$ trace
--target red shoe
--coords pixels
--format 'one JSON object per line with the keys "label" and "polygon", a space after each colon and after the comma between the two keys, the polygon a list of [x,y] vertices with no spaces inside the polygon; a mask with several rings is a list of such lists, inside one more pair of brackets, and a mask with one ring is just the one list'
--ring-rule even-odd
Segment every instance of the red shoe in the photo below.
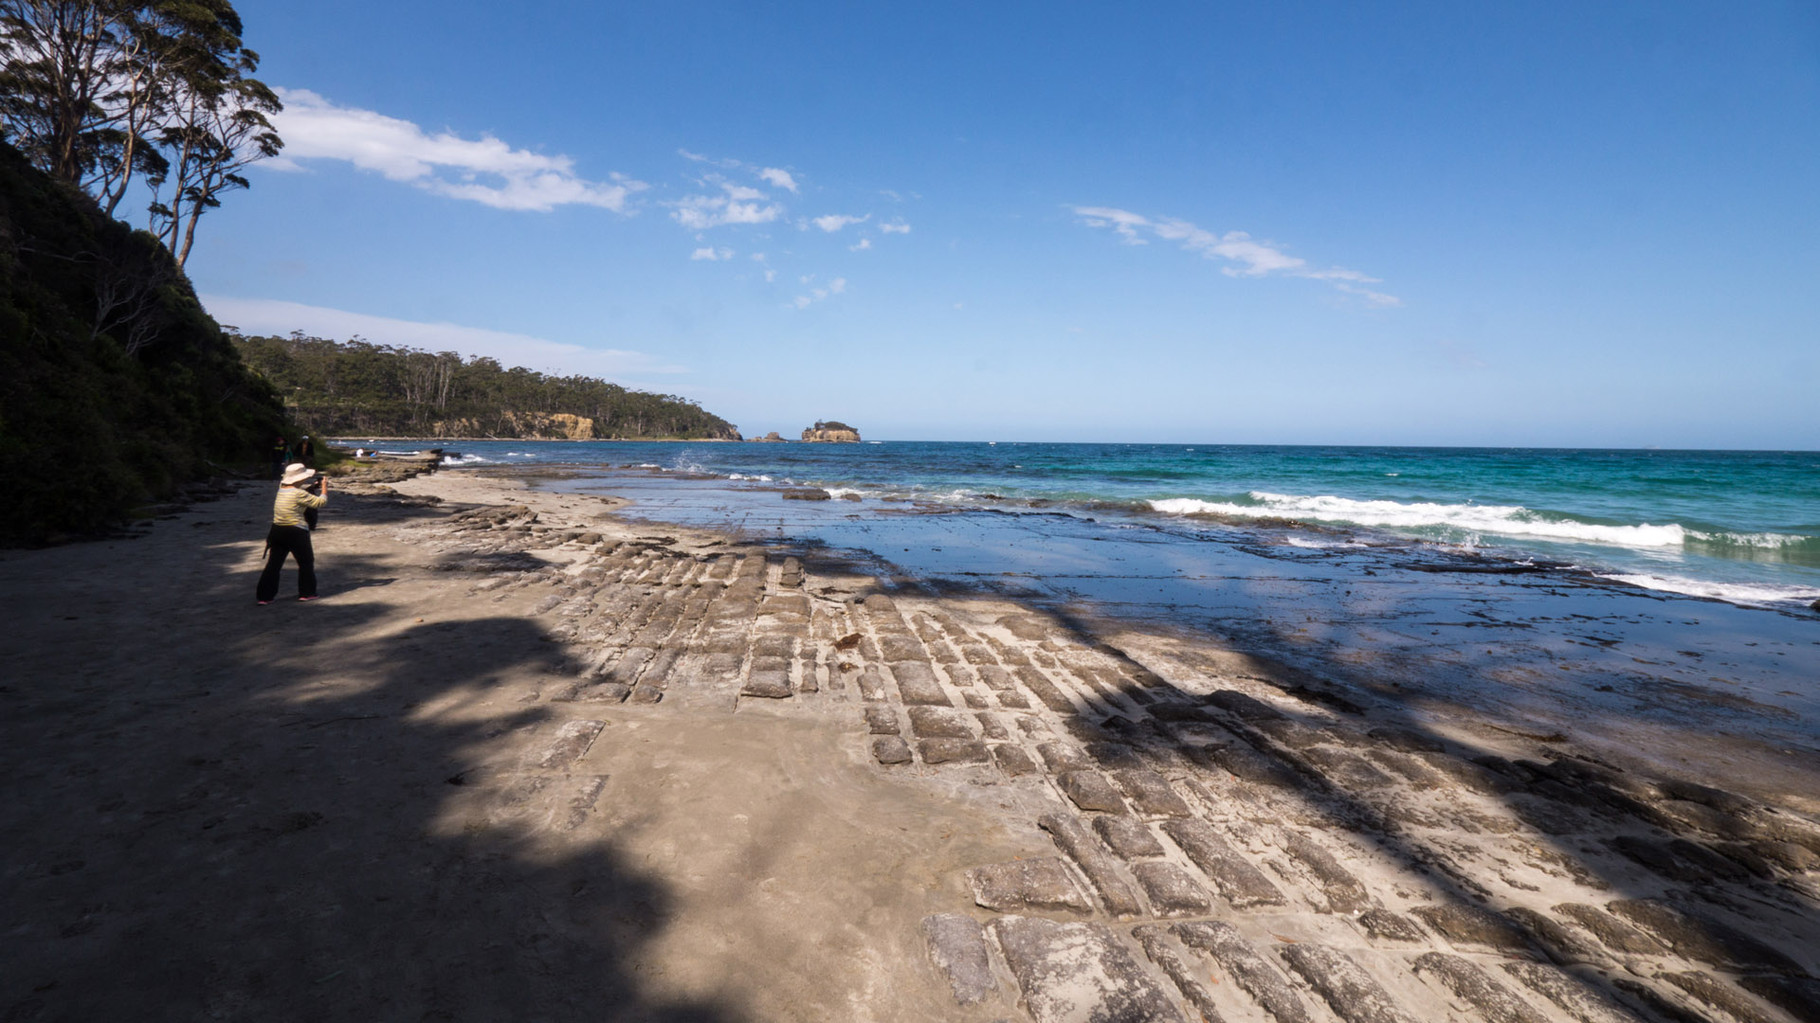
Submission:
{"label": "red shoe", "polygon": [[268,600],[260,600],[256,602],[260,606],[264,606],[268,605],[272,602]]}
{"label": "red shoe", "polygon": [[312,601],[320,598],[316,595],[312,595],[310,596],[301,596],[297,599],[300,601]]}

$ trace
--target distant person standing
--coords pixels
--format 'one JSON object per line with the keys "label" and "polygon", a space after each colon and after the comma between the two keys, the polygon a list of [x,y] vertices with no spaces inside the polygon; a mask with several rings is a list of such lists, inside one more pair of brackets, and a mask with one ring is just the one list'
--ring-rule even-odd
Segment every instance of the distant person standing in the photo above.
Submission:
{"label": "distant person standing", "polygon": [[292,463],[285,468],[274,504],[273,519],[266,541],[266,564],[257,584],[256,598],[259,605],[269,604],[276,597],[282,567],[287,556],[295,556],[298,567],[298,599],[304,601],[314,600],[317,596],[310,531],[305,523],[305,512],[323,507],[326,503],[328,490],[326,479],[322,480],[322,494],[317,497],[303,488],[317,473],[301,463]]}
{"label": "distant person standing", "polygon": [[313,467],[313,442],[307,434],[301,438],[297,454],[297,460],[307,466]]}
{"label": "distant person standing", "polygon": [[272,479],[279,479],[283,474],[286,464],[290,462],[290,449],[288,441],[282,435],[275,437],[270,454],[272,465]]}

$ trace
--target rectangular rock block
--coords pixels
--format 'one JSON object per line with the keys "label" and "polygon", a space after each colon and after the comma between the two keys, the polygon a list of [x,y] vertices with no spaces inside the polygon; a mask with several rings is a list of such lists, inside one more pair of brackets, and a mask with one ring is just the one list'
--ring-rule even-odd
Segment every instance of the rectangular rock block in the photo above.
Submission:
{"label": "rectangular rock block", "polygon": [[1223,1017],[1206,986],[1200,982],[1199,972],[1184,953],[1170,941],[1167,932],[1159,925],[1141,925],[1134,928],[1132,933],[1139,941],[1149,958],[1165,972],[1187,998],[1205,1023],[1220,1023]]}
{"label": "rectangular rock block", "polygon": [[1146,824],[1125,816],[1099,816],[1094,819],[1094,827],[1105,844],[1117,855],[1125,860],[1161,857],[1165,855],[1165,849]]}
{"label": "rectangular rock block", "polygon": [[1165,816],[1184,817],[1191,815],[1191,808],[1160,773],[1144,769],[1115,770],[1112,775],[1140,815],[1155,817]]}
{"label": "rectangular rock block", "polygon": [[983,927],[972,918],[961,914],[939,914],[924,918],[921,927],[930,959],[948,981],[956,1002],[963,1006],[973,1005],[985,1000],[996,989],[997,983],[991,968],[989,952]]}
{"label": "rectangular rock block", "polygon": [[1132,872],[1145,892],[1156,915],[1162,917],[1207,915],[1212,909],[1212,900],[1208,892],[1181,867],[1168,861],[1150,860],[1132,865]]}
{"label": "rectangular rock block", "polygon": [[1013,916],[994,921],[992,929],[1023,994],[1024,1003],[1036,1023],[1185,1023],[1177,1006],[1105,926]]}
{"label": "rectangular rock block", "polygon": [[908,713],[912,732],[919,738],[947,738],[970,739],[974,738],[971,718],[964,712],[947,707],[923,706],[909,706]]}
{"label": "rectangular rock block", "polygon": [[1279,952],[1285,960],[1328,1004],[1346,1023],[1419,1023],[1415,1018],[1402,1010],[1383,987],[1355,962],[1337,950],[1320,945],[1303,943],[1283,947]]}
{"label": "rectangular rock block", "polygon": [[1416,973],[1432,975],[1458,998],[1472,1006],[1487,1023],[1550,1023],[1545,1017],[1526,1002],[1466,959],[1446,953],[1430,952],[1416,958],[1412,965]]}
{"label": "rectangular rock block", "polygon": [[899,662],[890,666],[890,672],[897,685],[904,703],[921,705],[952,706],[952,702],[928,665],[922,662]]}
{"label": "rectangular rock block", "polygon": [[864,715],[870,733],[876,735],[897,735],[898,727],[895,711],[891,707],[880,704],[865,707]]}
{"label": "rectangular rock block", "polygon": [[1044,857],[1011,861],[973,868],[966,874],[978,906],[1001,911],[1028,909],[1072,910],[1084,913],[1092,911],[1091,905],[1061,858]]}
{"label": "rectangular rock block", "polygon": [[1020,747],[1008,744],[1003,744],[990,747],[994,761],[1003,773],[1013,777],[1035,773],[1038,768],[1033,759]]}
{"label": "rectangular rock block", "polygon": [[788,672],[784,670],[753,670],[741,691],[741,696],[780,699],[791,697],[793,691]]}
{"label": "rectangular rock block", "polygon": [[1187,945],[1207,953],[1227,969],[1237,984],[1263,1006],[1278,1023],[1309,1023],[1309,1013],[1288,982],[1231,924],[1215,921],[1174,924],[1171,931]]}
{"label": "rectangular rock block", "polygon": [[1107,779],[1097,771],[1081,770],[1064,772],[1055,779],[1059,787],[1076,805],[1085,810],[1113,813],[1126,813],[1126,808],[1123,801]]}
{"label": "rectangular rock block", "polygon": [[1051,834],[1058,847],[1079,865],[1110,911],[1116,916],[1135,916],[1141,912],[1141,907],[1132,889],[1121,877],[1113,860],[1078,819],[1063,814],[1049,814],[1039,820],[1039,826]]}
{"label": "rectangular rock block", "polygon": [[1206,822],[1191,818],[1180,818],[1167,821],[1162,828],[1210,879],[1229,904],[1240,909],[1264,905],[1278,906],[1287,904],[1284,896],[1259,869],[1221,838]]}
{"label": "rectangular rock block", "polygon": [[1346,914],[1356,913],[1371,906],[1371,898],[1363,884],[1342,866],[1330,852],[1302,833],[1285,829],[1283,833],[1283,846],[1290,856],[1315,877],[1326,899],[1328,912]]}
{"label": "rectangular rock block", "polygon": [[924,763],[933,765],[952,762],[973,763],[984,763],[990,758],[984,743],[971,739],[938,738],[925,740],[919,743],[918,749]]}
{"label": "rectangular rock block", "polygon": [[1045,706],[1058,713],[1073,714],[1077,712],[1077,707],[1057,686],[1037,669],[1025,666],[1017,671],[1018,680]]}

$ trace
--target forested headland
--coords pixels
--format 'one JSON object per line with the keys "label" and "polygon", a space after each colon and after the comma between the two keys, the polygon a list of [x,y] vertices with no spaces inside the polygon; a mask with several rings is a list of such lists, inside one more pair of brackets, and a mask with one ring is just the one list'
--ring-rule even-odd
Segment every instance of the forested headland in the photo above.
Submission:
{"label": "forested headland", "polygon": [[375,344],[361,340],[337,341],[294,334],[290,337],[234,336],[241,358],[276,389],[292,419],[314,435],[335,436],[484,437],[546,439],[739,439],[735,426],[686,399],[640,391],[586,376],[554,376],[519,367],[506,368],[493,359]]}

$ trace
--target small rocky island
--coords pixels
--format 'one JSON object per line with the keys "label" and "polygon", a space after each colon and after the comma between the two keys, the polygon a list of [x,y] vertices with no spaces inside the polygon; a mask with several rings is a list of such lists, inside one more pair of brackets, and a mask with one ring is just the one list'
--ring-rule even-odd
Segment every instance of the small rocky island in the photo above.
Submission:
{"label": "small rocky island", "polygon": [[804,430],[801,437],[803,442],[820,443],[860,443],[861,437],[857,430],[843,423],[836,421],[817,421],[813,426]]}

